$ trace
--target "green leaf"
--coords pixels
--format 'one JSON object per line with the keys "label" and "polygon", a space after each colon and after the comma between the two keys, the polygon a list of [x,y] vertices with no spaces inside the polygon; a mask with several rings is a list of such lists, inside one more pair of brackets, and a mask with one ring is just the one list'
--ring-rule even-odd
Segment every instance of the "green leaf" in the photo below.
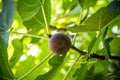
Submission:
{"label": "green leaf", "polygon": [[49,25],[51,17],[51,4],[50,0],[44,0],[44,2],[39,0],[30,0],[32,1],[26,0],[19,0],[18,3],[17,9],[20,14],[20,15],[22,18],[24,22],[23,23],[26,27],[27,29],[31,31],[31,33],[35,33],[40,32],[38,31],[42,29],[41,28],[45,27],[44,17],[44,15],[46,19],[48,24]]}
{"label": "green leaf", "polygon": [[114,39],[110,42],[109,46],[110,44],[110,49],[112,54],[116,55],[120,55],[119,52],[120,54],[120,40],[119,35],[116,35],[112,33],[111,28],[109,34],[108,32],[108,37],[112,37]]}
{"label": "green leaf", "polygon": [[5,32],[7,33],[2,33],[0,34],[6,45],[7,47],[8,45],[9,36],[10,32]]}
{"label": "green leaf", "polygon": [[103,77],[104,75],[101,73],[95,73],[92,78],[91,80],[95,80],[99,79],[100,80],[104,80]]}
{"label": "green leaf", "polygon": [[109,44],[113,39],[114,38],[110,37],[106,39],[105,38],[107,34],[108,28],[109,27],[106,27],[103,33],[102,38],[103,44],[105,49],[107,53],[108,58],[109,57],[111,53],[110,49],[110,45]]}
{"label": "green leaf", "polygon": [[103,32],[102,39],[103,40],[104,40],[107,34],[108,28],[109,27],[106,27]]}
{"label": "green leaf", "polygon": [[[88,18],[83,22],[83,25],[76,26],[71,28],[68,28],[69,31],[75,32],[79,32],[94,31],[98,31],[102,29],[102,28],[107,26],[108,25],[113,21],[119,16],[120,16],[120,6],[116,6],[115,8],[115,5],[120,5],[120,2],[113,3],[115,2],[113,1],[106,7],[100,8],[97,12]],[[115,9],[115,12],[113,12],[113,8]],[[110,7],[109,7],[109,5],[112,6],[114,7]]]}
{"label": "green leaf", "polygon": [[61,64],[62,64],[64,59],[66,55],[67,54],[62,54],[64,55],[57,55],[53,56],[50,60],[49,58],[49,65],[53,66],[51,70],[48,72],[42,75],[37,76],[35,80],[46,80],[50,79],[51,75],[54,75],[55,71],[57,71],[57,70]]}
{"label": "green leaf", "polygon": [[12,42],[14,49],[14,53],[11,59],[10,60],[10,64],[11,68],[14,67],[14,66],[19,59],[23,53],[23,45],[20,41],[19,39],[14,39]]}
{"label": "green leaf", "polygon": [[82,9],[81,8],[79,4],[75,6],[66,16],[67,17],[68,16],[72,16],[81,12]]}
{"label": "green leaf", "polygon": [[106,57],[109,58],[110,54],[111,54],[110,45],[109,46],[110,42],[114,39],[111,37],[106,39],[103,41],[103,43],[104,47],[107,53]]}
{"label": "green leaf", "polygon": [[79,3],[83,9],[87,9],[88,8],[96,5],[97,0],[79,0]]}
{"label": "green leaf", "polygon": [[9,80],[13,80],[14,78],[13,74],[9,65],[8,61],[7,48],[2,38],[1,37],[0,35],[0,43],[1,41],[0,48],[0,78],[1,78]]}
{"label": "green leaf", "polygon": [[93,64],[91,67],[90,65],[90,69],[87,71],[86,75],[87,73],[86,79],[84,80],[88,80],[91,79],[94,73],[95,68]]}
{"label": "green leaf", "polygon": [[103,41],[104,46],[108,46],[109,44],[113,39],[111,36],[110,38],[104,39],[104,43]]}
{"label": "green leaf", "polygon": [[110,46],[110,44],[109,46],[110,42],[114,39],[112,37],[106,38],[105,38],[107,34],[108,30],[108,27],[106,27],[103,33],[102,38],[103,43],[104,47],[104,49],[105,49],[107,54],[106,56],[108,59],[111,53]]}
{"label": "green leaf", "polygon": [[97,39],[96,36],[90,43],[88,47],[88,54],[91,53],[92,50]]}
{"label": "green leaf", "polygon": [[19,0],[17,4],[18,4],[17,7],[17,9],[20,15],[24,21],[27,21],[33,18],[38,12],[41,6],[41,2],[40,4],[39,0]]}
{"label": "green leaf", "polygon": [[120,43],[120,38],[116,37],[117,38],[113,37],[115,38],[111,41],[110,46],[111,51],[113,54],[120,55],[119,52],[120,54],[120,45],[119,41]]}
{"label": "green leaf", "polygon": [[81,67],[77,69],[76,70],[73,75],[74,79],[75,77],[77,78],[73,80],[91,80],[94,73],[94,68],[95,70],[94,64],[88,65],[86,62],[85,64],[81,64]]}
{"label": "green leaf", "polygon": [[71,9],[76,5],[78,1],[76,0],[70,0],[72,1],[68,0],[62,0],[62,7],[65,11],[69,9]]}
{"label": "green leaf", "polygon": [[90,29],[85,28],[88,26],[84,25],[78,25],[80,26],[75,25],[74,27],[67,28],[68,31],[75,32],[85,32],[89,30]]}
{"label": "green leaf", "polygon": [[57,55],[53,56],[49,61],[49,64],[52,66],[58,66],[62,64],[64,59],[65,55],[60,56],[62,55]]}
{"label": "green leaf", "polygon": [[42,75],[37,76],[35,80],[49,80],[51,75],[53,75],[55,72],[57,68],[58,67],[53,67],[50,71]]}
{"label": "green leaf", "polygon": [[3,3],[2,12],[0,12],[0,34],[2,37],[6,45],[8,46],[8,44],[9,32],[7,32],[7,31],[11,25],[13,21],[14,17],[14,4],[13,0],[4,0]]}
{"label": "green leaf", "polygon": [[[20,78],[22,76],[27,73],[25,73],[32,69],[35,65],[34,63],[35,63],[35,57],[30,55],[30,56],[26,56],[27,59],[25,59],[24,61],[20,61],[18,62],[19,63],[19,65],[15,66],[15,68],[14,69],[16,70],[15,76],[16,78]],[[30,79],[33,79],[34,80],[34,77],[36,74],[32,74],[32,73],[31,74],[33,75],[30,75],[30,78],[29,77],[26,77],[25,79],[30,80]],[[38,71],[37,71],[38,72]],[[37,74],[38,74],[38,73]]]}

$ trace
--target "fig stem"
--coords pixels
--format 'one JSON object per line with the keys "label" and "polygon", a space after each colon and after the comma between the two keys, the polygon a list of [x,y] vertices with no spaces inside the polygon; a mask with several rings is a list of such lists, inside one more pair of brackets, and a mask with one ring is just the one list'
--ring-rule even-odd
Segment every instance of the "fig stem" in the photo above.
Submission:
{"label": "fig stem", "polygon": [[38,64],[31,69],[25,74],[16,80],[21,80],[28,76],[29,75],[34,71],[41,65],[43,64],[41,63],[43,63],[54,54],[51,53],[46,57]]}

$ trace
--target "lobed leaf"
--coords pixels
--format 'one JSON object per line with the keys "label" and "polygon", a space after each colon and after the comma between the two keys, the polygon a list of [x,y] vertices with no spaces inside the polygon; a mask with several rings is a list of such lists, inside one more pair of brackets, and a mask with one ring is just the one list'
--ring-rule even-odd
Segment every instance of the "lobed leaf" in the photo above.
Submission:
{"label": "lobed leaf", "polygon": [[[99,9],[96,13],[86,19],[83,23],[83,25],[76,26],[71,28],[68,28],[69,31],[75,32],[79,32],[94,31],[100,31],[100,30],[108,25],[113,21],[119,16],[120,16],[120,1],[117,2],[116,0],[112,1],[107,7],[103,7]],[[113,13],[113,8],[115,9]],[[111,7],[112,6],[113,6],[115,7]]]}
{"label": "lobed leaf", "polygon": [[19,0],[18,3],[17,9],[24,22],[23,23],[26,27],[27,29],[31,31],[31,33],[37,33],[41,28],[45,27],[44,16],[43,16],[44,14],[48,24],[49,25],[51,17],[51,4],[50,0],[30,0],[32,1],[26,0]]}

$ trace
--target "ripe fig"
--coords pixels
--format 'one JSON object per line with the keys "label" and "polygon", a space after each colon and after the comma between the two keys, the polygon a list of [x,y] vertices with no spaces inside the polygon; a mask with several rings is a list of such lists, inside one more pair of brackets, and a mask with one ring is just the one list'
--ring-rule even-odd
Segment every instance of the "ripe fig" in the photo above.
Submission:
{"label": "ripe fig", "polygon": [[59,54],[63,54],[67,52],[70,48],[71,46],[71,42],[70,38],[66,35],[62,33],[57,33],[53,35],[50,39],[49,46],[52,53]]}

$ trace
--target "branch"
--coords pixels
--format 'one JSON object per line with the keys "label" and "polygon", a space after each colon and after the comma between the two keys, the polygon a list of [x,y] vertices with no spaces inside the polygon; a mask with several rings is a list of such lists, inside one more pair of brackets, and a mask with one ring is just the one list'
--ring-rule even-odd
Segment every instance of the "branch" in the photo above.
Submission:
{"label": "branch", "polygon": [[[91,54],[90,54],[89,58],[93,58],[101,60],[105,60],[105,56],[99,55],[95,53]],[[80,54],[82,55],[86,55],[87,53],[87,52],[80,50],[74,46],[71,46],[71,50],[72,49],[76,51]],[[109,58],[115,60],[119,60],[120,62],[120,56],[114,56],[110,55]]]}
{"label": "branch", "polygon": [[81,50],[80,50],[74,46],[71,46],[71,50],[72,49],[76,51],[80,54],[83,55],[87,54],[87,52],[85,52]]}

